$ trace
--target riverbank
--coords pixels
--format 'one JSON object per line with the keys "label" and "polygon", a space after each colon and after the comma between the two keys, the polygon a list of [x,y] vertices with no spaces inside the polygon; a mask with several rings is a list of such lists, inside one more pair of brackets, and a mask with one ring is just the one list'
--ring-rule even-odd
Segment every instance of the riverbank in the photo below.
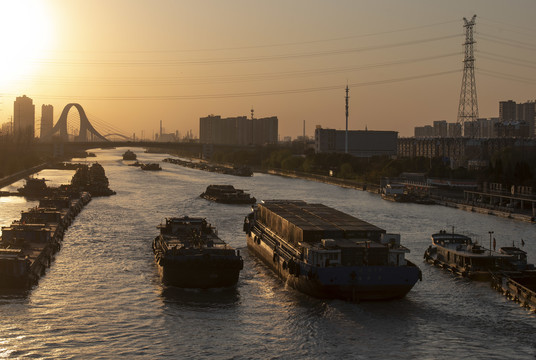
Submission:
{"label": "riverbank", "polygon": [[31,168],[23,170],[13,174],[0,178],[0,188],[2,188],[11,184],[15,182],[33,174],[42,170],[48,166],[48,163],[42,163]]}
{"label": "riverbank", "polygon": [[[528,213],[524,214],[501,208],[496,206],[492,208],[479,206],[474,204],[468,204],[463,199],[459,199],[443,196],[439,191],[438,195],[429,198],[435,205],[439,205],[447,207],[456,208],[461,210],[512,219],[520,221],[535,223],[536,218]],[[297,178],[325,183],[358,190],[367,191],[376,194],[381,194],[380,185],[360,183],[355,181],[305,173],[293,171],[275,170],[274,169],[265,171],[256,169],[255,171],[275,175],[292,178]]]}

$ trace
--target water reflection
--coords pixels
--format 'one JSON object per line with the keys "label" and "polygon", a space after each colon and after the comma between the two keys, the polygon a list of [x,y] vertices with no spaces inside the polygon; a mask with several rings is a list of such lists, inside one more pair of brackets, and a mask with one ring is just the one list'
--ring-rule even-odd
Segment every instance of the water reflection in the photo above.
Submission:
{"label": "water reflection", "polygon": [[238,290],[236,287],[228,288],[204,289],[186,289],[170,286],[162,286],[161,298],[164,303],[168,305],[188,308],[193,310],[198,309],[223,308],[230,308],[239,304],[240,300],[240,295]]}

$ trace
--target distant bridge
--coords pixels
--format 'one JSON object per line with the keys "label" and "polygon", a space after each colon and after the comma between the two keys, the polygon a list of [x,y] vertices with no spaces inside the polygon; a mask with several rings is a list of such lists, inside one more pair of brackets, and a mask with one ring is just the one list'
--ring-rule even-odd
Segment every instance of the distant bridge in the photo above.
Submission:
{"label": "distant bridge", "polygon": [[90,122],[84,110],[80,104],[76,103],[69,103],[64,108],[58,121],[49,133],[45,134],[41,139],[41,142],[49,142],[53,140],[59,140],[65,142],[69,142],[69,137],[67,125],[67,117],[70,110],[73,106],[77,109],[80,117],[79,135],[75,139],[76,142],[109,142],[108,137],[119,137],[128,141],[132,139],[120,133],[101,135],[93,126]]}
{"label": "distant bridge", "polygon": [[119,137],[126,140],[127,141],[131,141],[132,139],[132,138],[119,133],[110,133],[112,134],[108,134],[104,135],[104,139],[105,137],[108,141],[108,138],[115,137]]}

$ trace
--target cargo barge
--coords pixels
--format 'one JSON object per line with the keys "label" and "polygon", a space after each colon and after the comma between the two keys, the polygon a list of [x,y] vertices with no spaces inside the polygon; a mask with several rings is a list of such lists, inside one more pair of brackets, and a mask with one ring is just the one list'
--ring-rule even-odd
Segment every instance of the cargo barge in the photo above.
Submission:
{"label": "cargo barge", "polygon": [[111,190],[103,167],[96,162],[90,168],[87,164],[80,166],[72,177],[70,185],[62,185],[57,188],[50,188],[46,186],[45,179],[38,179],[39,186],[32,186],[32,196],[39,200],[39,206],[22,212],[20,220],[13,221],[11,225],[2,227],[2,234],[0,238],[0,289],[15,290],[27,290],[37,283],[39,279],[50,265],[56,253],[60,248],[64,233],[67,228],[82,209],[94,197],[112,195],[116,193]]}
{"label": "cargo barge", "polygon": [[239,252],[228,245],[218,237],[216,229],[203,218],[186,217],[164,219],[166,223],[162,223],[157,227],[161,232],[153,241],[152,246],[156,261],[162,281],[166,285],[170,285],[183,288],[198,288],[203,289],[235,286],[238,280],[240,271],[243,267],[243,261]]}
{"label": "cargo barge", "polygon": [[167,158],[162,161],[190,168],[206,171],[236,176],[249,177],[253,176],[253,172],[250,167],[246,166],[236,166],[232,167],[221,165],[212,165],[205,162],[195,162],[183,160],[176,158]]}
{"label": "cargo barge", "polygon": [[199,196],[211,201],[227,204],[253,204],[256,202],[256,198],[247,193],[241,189],[235,189],[233,185],[209,185],[205,191]]}
{"label": "cargo barge", "polygon": [[400,244],[400,234],[388,234],[382,229],[350,215],[321,204],[311,204],[298,200],[270,200],[258,204],[252,213],[245,218],[244,229],[247,235],[247,247],[289,285],[298,290],[315,297],[340,299],[353,301],[368,300],[386,300],[404,297],[421,277],[421,270],[404,256],[410,250]]}
{"label": "cargo barge", "polygon": [[0,241],[0,289],[18,289],[27,290],[37,283],[39,279],[50,265],[56,253],[60,248],[65,230],[80,211],[91,199],[91,195],[85,191],[76,198],[61,196],[50,197],[40,200],[39,206],[22,212],[20,220],[14,221],[10,226],[2,227],[2,235]]}

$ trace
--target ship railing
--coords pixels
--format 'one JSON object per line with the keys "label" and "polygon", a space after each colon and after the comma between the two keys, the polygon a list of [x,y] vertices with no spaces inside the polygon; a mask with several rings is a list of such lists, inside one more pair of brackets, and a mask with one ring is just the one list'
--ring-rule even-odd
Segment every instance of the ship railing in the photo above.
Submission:
{"label": "ship railing", "polygon": [[272,238],[262,237],[265,241],[270,243],[273,247],[277,246],[279,253],[283,255],[288,258],[300,258],[300,252],[292,246],[280,236],[262,224],[256,222],[255,226],[261,234],[266,233]]}

